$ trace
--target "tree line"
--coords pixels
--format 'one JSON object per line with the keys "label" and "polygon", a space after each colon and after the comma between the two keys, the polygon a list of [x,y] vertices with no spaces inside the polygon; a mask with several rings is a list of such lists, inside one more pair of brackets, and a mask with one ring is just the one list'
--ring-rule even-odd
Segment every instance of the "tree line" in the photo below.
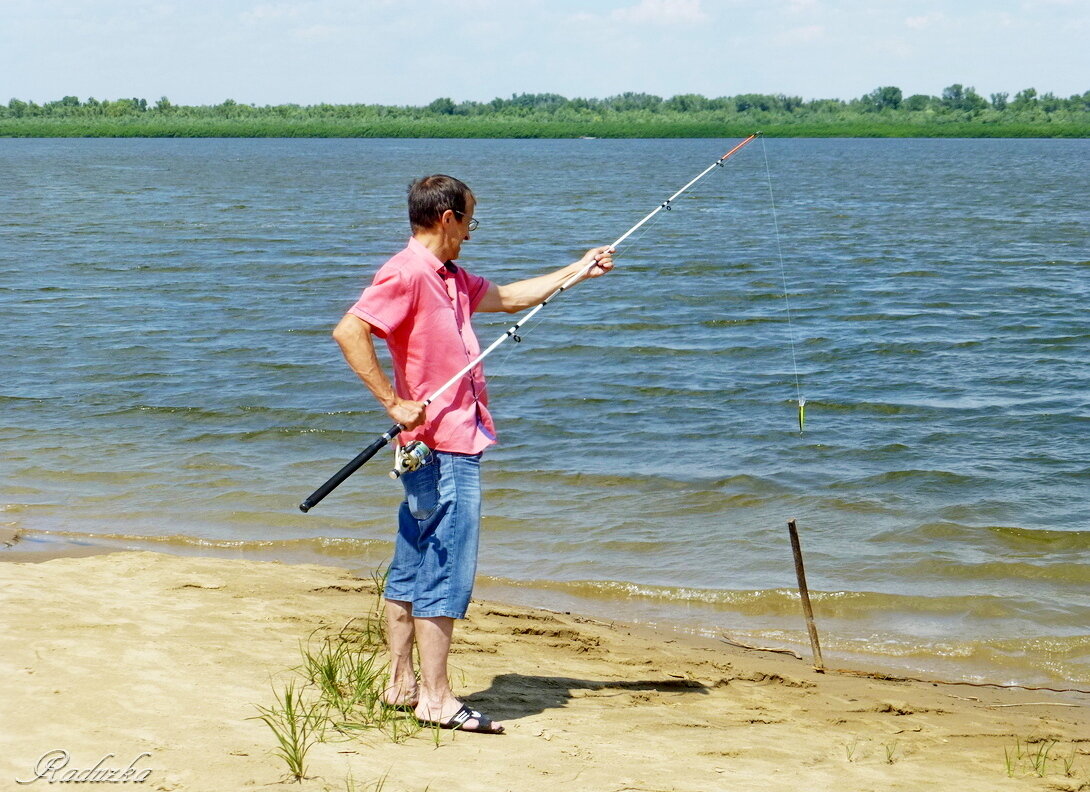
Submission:
{"label": "tree line", "polygon": [[881,86],[857,99],[807,99],[781,94],[743,94],[713,98],[691,93],[664,98],[653,94],[629,92],[605,98],[568,98],[554,93],[522,93],[485,102],[460,101],[443,96],[423,106],[398,106],[371,104],[288,104],[257,106],[228,99],[216,105],[175,105],[165,96],[152,103],[143,98],[97,99],[68,96],[41,104],[14,98],[0,108],[0,119],[119,119],[144,117],[209,119],[434,118],[537,118],[562,121],[622,115],[634,120],[664,116],[748,116],[794,120],[867,118],[877,116],[908,117],[914,114],[961,121],[1010,121],[1043,120],[1055,117],[1085,122],[1090,114],[1090,91],[1064,98],[1028,87],[1011,96],[1006,91],[983,97],[971,86],[956,84],[946,87],[939,96],[916,94],[905,97],[897,86]]}

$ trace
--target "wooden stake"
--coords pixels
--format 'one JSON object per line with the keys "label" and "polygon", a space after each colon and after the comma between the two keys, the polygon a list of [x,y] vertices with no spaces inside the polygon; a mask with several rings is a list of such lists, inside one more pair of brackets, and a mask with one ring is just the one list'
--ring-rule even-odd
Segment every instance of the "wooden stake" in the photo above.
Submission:
{"label": "wooden stake", "polygon": [[824,667],[815,623],[807,586],[801,549],[795,519],[791,518],[787,523],[791,542],[800,596],[812,648],[814,669],[819,673],[824,673]]}

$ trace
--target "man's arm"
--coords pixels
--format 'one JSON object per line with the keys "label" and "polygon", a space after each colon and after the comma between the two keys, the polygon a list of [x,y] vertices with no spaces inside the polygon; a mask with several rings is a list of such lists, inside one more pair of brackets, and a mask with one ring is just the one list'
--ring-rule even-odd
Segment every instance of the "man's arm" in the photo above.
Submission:
{"label": "man's arm", "polygon": [[424,403],[399,398],[378,360],[373,341],[371,325],[351,314],[346,314],[333,331],[333,335],[351,369],[356,373],[394,421],[410,431],[424,423],[425,413]]}
{"label": "man's arm", "polygon": [[484,312],[500,312],[513,313],[540,304],[569,279],[582,270],[589,268],[581,280],[601,276],[613,268],[612,251],[607,247],[599,247],[588,250],[581,260],[550,274],[501,286],[492,285],[481,300],[476,310]]}

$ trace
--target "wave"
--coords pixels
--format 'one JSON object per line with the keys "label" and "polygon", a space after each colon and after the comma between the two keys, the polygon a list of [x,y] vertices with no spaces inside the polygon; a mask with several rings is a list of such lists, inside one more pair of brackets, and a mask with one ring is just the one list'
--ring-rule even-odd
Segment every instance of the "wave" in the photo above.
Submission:
{"label": "wave", "polygon": [[104,532],[94,533],[59,530],[21,530],[23,538],[38,536],[114,544],[138,545],[143,548],[162,546],[174,549],[191,549],[217,551],[232,551],[244,554],[248,551],[260,551],[264,554],[283,555],[289,559],[304,550],[309,555],[351,559],[373,557],[377,551],[384,554],[389,552],[393,542],[385,540],[321,536],[286,539],[231,539],[195,536],[182,534],[150,535]]}
{"label": "wave", "polygon": [[[517,581],[500,578],[488,578],[489,582],[501,585],[538,588],[592,599],[641,601],[705,607],[748,615],[796,616],[800,613],[799,594],[793,589],[728,590],[649,585],[622,581],[602,580],[552,581],[545,580]],[[820,618],[850,621],[869,620],[876,616],[902,614],[999,620],[1031,617],[1036,612],[1032,604],[1012,597],[977,595],[926,596],[891,594],[871,591],[811,591],[809,595]]]}
{"label": "wave", "polygon": [[1090,530],[1057,530],[1002,526],[991,526],[986,529],[995,536],[1011,545],[1046,549],[1051,552],[1058,551],[1090,551]]}
{"label": "wave", "polygon": [[1014,526],[978,525],[943,521],[924,523],[916,530],[923,538],[947,541],[954,539],[990,547],[994,545],[994,540],[998,539],[1013,550],[1020,550],[1031,555],[1065,553],[1081,553],[1090,550],[1090,530],[1062,530]]}
{"label": "wave", "polygon": [[958,580],[994,580],[1008,586],[1015,581],[1036,580],[1090,587],[1090,565],[1083,563],[1061,563],[1052,558],[1045,558],[1041,564],[1019,561],[994,560],[981,563],[947,560],[932,557],[910,564],[897,567],[898,571],[913,579],[943,578]]}
{"label": "wave", "polygon": [[848,489],[867,488],[875,486],[891,486],[896,489],[910,488],[914,491],[930,492],[939,491],[953,491],[971,486],[979,479],[974,477],[942,470],[914,470],[896,470],[854,479],[835,482],[829,486],[835,489]]}

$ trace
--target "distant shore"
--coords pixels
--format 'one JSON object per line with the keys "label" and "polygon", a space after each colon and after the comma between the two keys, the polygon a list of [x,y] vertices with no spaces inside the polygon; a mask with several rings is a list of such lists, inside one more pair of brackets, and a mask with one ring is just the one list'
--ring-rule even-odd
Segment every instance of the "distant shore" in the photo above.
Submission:
{"label": "distant shore", "polygon": [[178,105],[165,96],[151,103],[145,98],[98,99],[69,96],[43,103],[13,99],[0,108],[0,137],[245,137],[516,138],[703,138],[744,137],[758,130],[775,137],[919,137],[1090,138],[1090,91],[1065,98],[1028,87],[1012,97],[1004,91],[984,98],[971,87],[953,83],[936,96],[917,94],[908,96],[897,86],[882,86],[857,99],[810,99],[782,94],[743,94],[710,98],[699,94],[680,94],[667,99],[653,94],[628,92],[604,98],[569,98],[555,94],[515,94],[486,102],[456,101],[443,96],[424,106],[364,104],[284,104],[260,106],[228,99],[217,105]]}
{"label": "distant shore", "polygon": [[722,138],[743,137],[759,130],[768,137],[818,138],[1090,138],[1090,123],[1063,121],[994,122],[980,121],[805,121],[786,123],[756,119],[694,120],[657,119],[649,121],[635,121],[622,118],[572,121],[447,117],[369,119],[333,118],[282,119],[268,118],[219,119],[156,116],[128,118],[14,118],[0,119],[0,137],[24,138],[448,138],[570,139],[575,138]]}

